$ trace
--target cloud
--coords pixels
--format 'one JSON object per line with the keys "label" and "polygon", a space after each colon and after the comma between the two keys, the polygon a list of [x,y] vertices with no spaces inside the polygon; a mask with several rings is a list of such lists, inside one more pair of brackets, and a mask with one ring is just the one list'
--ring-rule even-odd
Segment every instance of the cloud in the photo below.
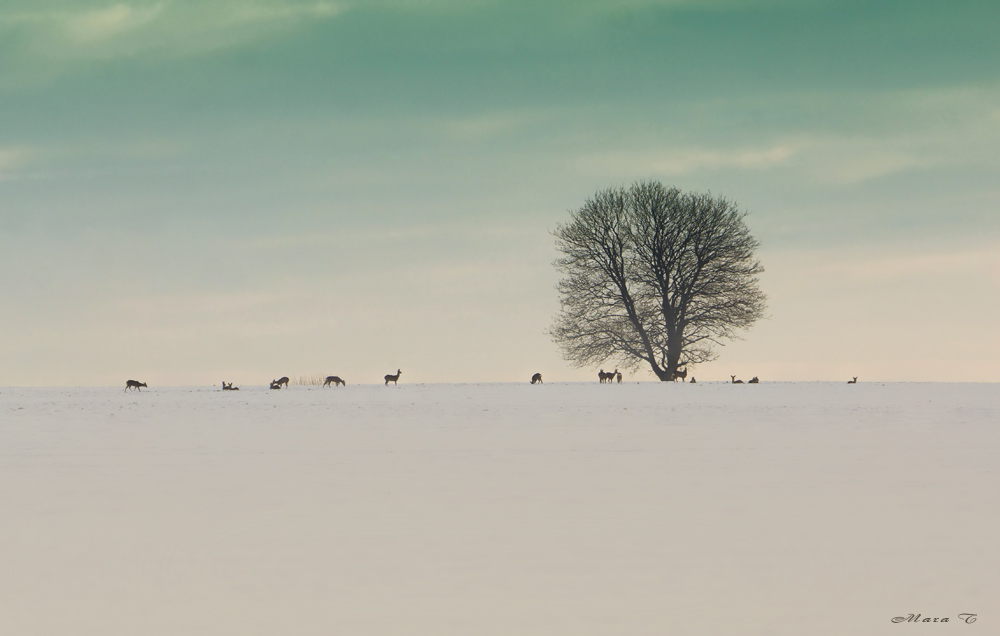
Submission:
{"label": "cloud", "polygon": [[0,148],[0,181],[9,178],[15,174],[17,170],[26,164],[32,152],[25,148],[13,147],[11,148]]}
{"label": "cloud", "polygon": [[760,145],[734,147],[688,146],[657,150],[617,151],[585,155],[579,159],[580,168],[586,173],[618,176],[651,175],[674,177],[696,174],[741,171],[788,171],[814,183],[832,185],[852,185],[901,173],[968,164],[989,165],[998,161],[994,144],[998,141],[996,131],[983,130],[978,134],[909,133],[897,136],[879,137],[862,135],[842,136],[821,133],[780,138]]}
{"label": "cloud", "polygon": [[112,6],[75,14],[68,14],[64,20],[64,30],[79,44],[108,40],[127,32],[142,28],[151,23],[162,14],[164,5],[160,4],[147,7],[134,7],[124,4],[117,4]]}
{"label": "cloud", "polygon": [[163,0],[156,2],[80,3],[69,4],[43,0],[0,8],[0,38],[5,34],[19,36],[11,39],[21,61],[19,67],[10,66],[5,74],[8,80],[19,70],[21,75],[41,75],[49,77],[86,60],[111,59],[145,54],[174,57],[196,54],[237,45],[312,21],[334,18],[346,9],[343,5],[325,1],[279,0],[250,0],[235,3],[224,0]]}
{"label": "cloud", "polygon": [[581,159],[582,168],[589,172],[621,172],[625,174],[655,174],[667,176],[681,176],[699,172],[731,169],[744,170],[761,170],[787,164],[802,151],[802,142],[780,142],[775,144],[751,147],[725,148],[714,148],[699,146],[672,148],[659,151],[646,151],[634,152],[620,151],[588,155]]}
{"label": "cloud", "polygon": [[954,246],[927,245],[912,247],[906,251],[897,250],[887,253],[872,254],[870,250],[814,251],[808,256],[818,262],[811,266],[799,267],[801,276],[808,279],[816,277],[841,279],[859,285],[897,284],[905,280],[920,280],[949,278],[967,280],[974,278],[984,281],[991,281],[994,287],[1000,284],[1000,246],[993,244],[978,246]]}
{"label": "cloud", "polygon": [[499,138],[524,129],[528,126],[543,121],[547,118],[539,113],[515,112],[498,112],[468,117],[454,118],[436,123],[436,127],[442,131],[445,137],[459,141],[484,141]]}

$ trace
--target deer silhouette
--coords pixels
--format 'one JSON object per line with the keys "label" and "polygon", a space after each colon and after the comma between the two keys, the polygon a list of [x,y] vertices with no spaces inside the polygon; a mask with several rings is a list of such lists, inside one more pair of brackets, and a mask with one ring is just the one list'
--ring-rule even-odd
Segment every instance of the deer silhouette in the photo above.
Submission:
{"label": "deer silhouette", "polygon": [[604,372],[602,368],[599,372],[599,377],[600,383],[610,383],[617,373],[617,369],[612,372]]}
{"label": "deer silhouette", "polygon": [[535,373],[532,377],[529,383],[533,385],[537,383],[539,384],[543,383],[542,378],[542,374],[540,373]]}
{"label": "deer silhouette", "polygon": [[617,380],[617,382],[618,384],[622,383],[622,375],[620,371],[616,372]]}
{"label": "deer silhouette", "polygon": [[691,378],[690,383],[696,383],[696,380],[694,376],[692,376],[692,380]]}
{"label": "deer silhouette", "polygon": [[757,376],[755,376],[750,380],[749,379],[748,384],[758,384],[759,382],[759,380]]}
{"label": "deer silhouette", "polygon": [[239,387],[233,387],[233,383],[231,382],[227,384],[224,380],[222,383],[222,390],[225,391],[239,391]]}
{"label": "deer silhouette", "polygon": [[687,371],[685,366],[685,368],[680,370],[675,370],[672,375],[672,381],[676,381],[677,379],[681,379],[682,383],[686,379],[687,375]]}
{"label": "deer silhouette", "polygon": [[325,380],[323,386],[325,387],[332,384],[332,385],[337,386],[342,385],[346,387],[346,382],[338,376],[328,376]]}
{"label": "deer silhouette", "polygon": [[401,370],[397,369],[396,375],[388,374],[384,376],[385,382],[386,387],[391,380],[395,384],[393,385],[398,385],[398,379],[401,374]]}
{"label": "deer silhouette", "polygon": [[742,384],[745,383],[741,380],[737,380],[734,375],[731,376],[732,380],[731,383],[734,384]]}
{"label": "deer silhouette", "polygon": [[126,384],[125,391],[130,389],[134,389],[141,392],[140,387],[144,387],[148,388],[146,382],[140,382],[133,380],[128,380]]}
{"label": "deer silhouette", "polygon": [[283,376],[275,382],[276,384],[280,385],[284,385],[284,388],[288,388],[289,383],[289,379],[287,376]]}
{"label": "deer silhouette", "polygon": [[852,380],[847,382],[849,384],[856,384],[857,382],[857,376],[854,376]]}

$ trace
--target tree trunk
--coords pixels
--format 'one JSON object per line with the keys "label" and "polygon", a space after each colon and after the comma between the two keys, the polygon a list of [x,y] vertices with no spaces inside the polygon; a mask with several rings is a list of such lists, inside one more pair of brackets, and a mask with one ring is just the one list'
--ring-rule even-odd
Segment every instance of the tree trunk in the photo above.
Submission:
{"label": "tree trunk", "polygon": [[660,381],[668,381],[672,380],[672,372],[661,368],[657,365],[651,363],[651,367],[653,371]]}

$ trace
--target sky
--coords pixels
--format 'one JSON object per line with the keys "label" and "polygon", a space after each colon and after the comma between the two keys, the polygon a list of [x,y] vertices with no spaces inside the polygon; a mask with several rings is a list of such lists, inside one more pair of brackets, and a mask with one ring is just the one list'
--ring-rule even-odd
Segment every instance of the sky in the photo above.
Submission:
{"label": "sky", "polygon": [[[549,381],[593,380],[597,369],[573,367],[547,335],[558,307],[553,230],[597,190],[645,179],[737,201],[760,245],[769,317],[690,372],[702,381],[757,376],[763,380],[1000,381],[1000,38],[1000,3],[992,1],[710,0],[538,1],[382,0],[327,2],[280,0],[161,0],[155,1],[3,0],[0,14],[0,386],[116,386],[133,377],[153,385],[261,384],[280,376],[339,374],[350,383],[373,383],[399,368],[408,382],[526,381],[537,371]],[[629,380],[654,380],[643,370]]]}

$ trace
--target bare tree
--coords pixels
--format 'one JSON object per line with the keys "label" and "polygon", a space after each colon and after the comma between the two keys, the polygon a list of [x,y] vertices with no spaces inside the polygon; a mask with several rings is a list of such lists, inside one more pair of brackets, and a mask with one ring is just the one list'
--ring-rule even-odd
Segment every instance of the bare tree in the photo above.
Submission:
{"label": "bare tree", "polygon": [[598,192],[553,233],[562,256],[554,264],[564,276],[558,285],[562,308],[550,333],[566,358],[578,366],[597,365],[611,359],[632,370],[648,364],[659,380],[670,381],[679,367],[690,366],[715,359],[714,345],[723,345],[722,340],[735,338],[764,315],[766,296],[758,287],[758,275],[764,271],[754,254],[760,243],[751,236],[744,221],[745,215],[733,202],[707,194],[684,193],[656,182],[638,182],[627,188],[614,188]]}

